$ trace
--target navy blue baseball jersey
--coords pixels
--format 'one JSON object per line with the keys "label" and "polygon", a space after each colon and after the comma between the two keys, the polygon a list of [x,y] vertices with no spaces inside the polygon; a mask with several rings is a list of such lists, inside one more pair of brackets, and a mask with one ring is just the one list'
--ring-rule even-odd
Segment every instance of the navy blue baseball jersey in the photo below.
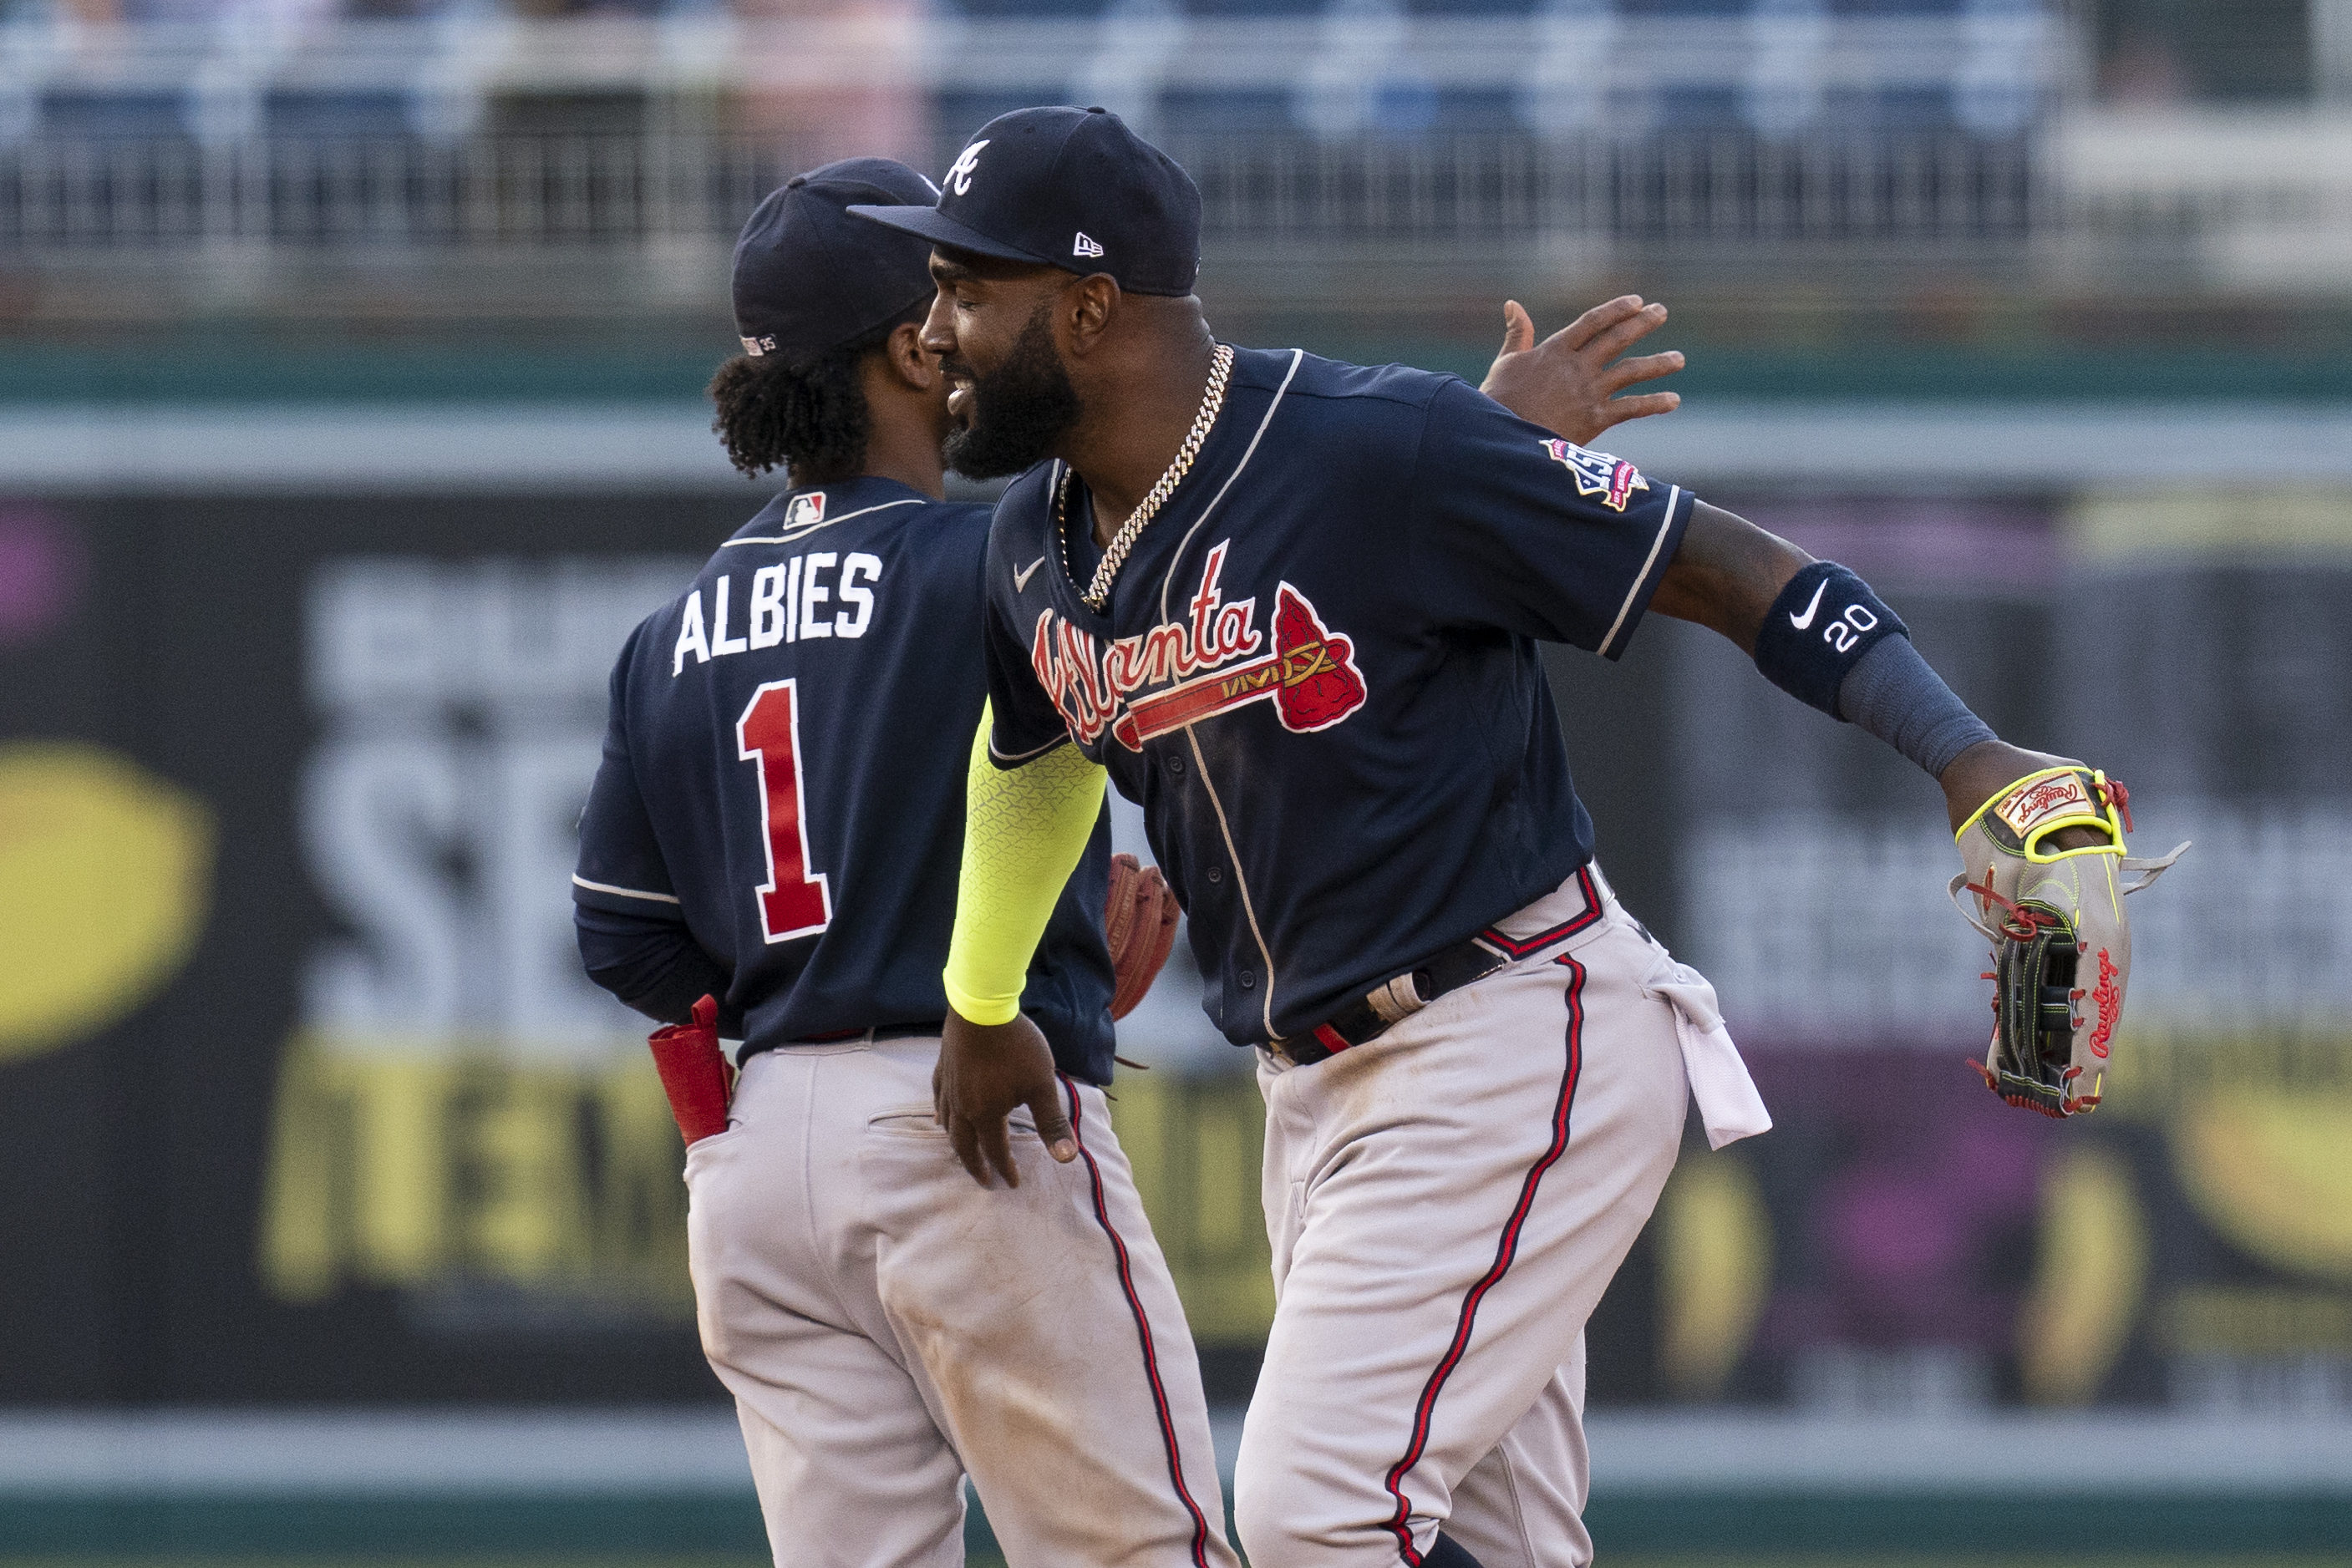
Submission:
{"label": "navy blue baseball jersey", "polygon": [[[615,666],[605,752],[583,819],[573,898],[583,953],[599,982],[655,1017],[677,1017],[706,989],[721,996],[723,1024],[740,1027],[746,1052],[881,1028],[937,1025],[948,1010],[940,977],[954,918],[971,743],[984,700],[982,567],[990,522],[987,507],[937,503],[894,481],[869,477],[780,497],[717,551],[687,593],[636,628]],[[1066,1071],[1100,1084],[1111,1077],[1113,970],[1101,929],[1110,843],[1107,811],[1041,942],[1023,1000]]]}
{"label": "navy blue baseball jersey", "polygon": [[1237,1044],[1301,1034],[1362,993],[1549,892],[1592,855],[1593,829],[1576,795],[1537,642],[1550,639],[1617,657],[1672,557],[1696,502],[1687,492],[1524,423],[1459,380],[1397,367],[1365,370],[1293,352],[1239,351],[1223,411],[1184,485],[1139,538],[1100,615],[1078,598],[1097,560],[1084,485],[1057,463],[1018,479],[997,507],[987,570],[993,754],[1009,766],[1073,737],[1143,810],[1153,851],[1187,911],[1211,1018]]}

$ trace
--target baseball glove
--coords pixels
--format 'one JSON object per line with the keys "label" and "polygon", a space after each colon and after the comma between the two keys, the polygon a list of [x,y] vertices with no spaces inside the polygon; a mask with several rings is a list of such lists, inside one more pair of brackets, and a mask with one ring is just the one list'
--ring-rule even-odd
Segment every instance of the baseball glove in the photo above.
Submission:
{"label": "baseball glove", "polygon": [[1123,1018],[1139,1003],[1168,959],[1181,911],[1174,895],[1157,867],[1142,867],[1134,854],[1119,853],[1112,857],[1105,918],[1105,935],[1114,965],[1116,986],[1110,1011],[1114,1019]]}
{"label": "baseball glove", "polygon": [[[2128,790],[2096,769],[2071,765],[2030,773],[1988,800],[1956,835],[1965,869],[1949,884],[1963,916],[1991,941],[1994,1027],[1985,1060],[1973,1065],[1990,1088],[2011,1103],[2056,1119],[2088,1112],[2098,1103],[2131,965],[2131,936],[2122,898],[2147,887],[2189,847],[2186,841],[2158,860],[2128,858],[2123,836],[2130,825]],[[2078,825],[2105,832],[2105,844],[2045,852],[2042,845],[2057,831]]]}

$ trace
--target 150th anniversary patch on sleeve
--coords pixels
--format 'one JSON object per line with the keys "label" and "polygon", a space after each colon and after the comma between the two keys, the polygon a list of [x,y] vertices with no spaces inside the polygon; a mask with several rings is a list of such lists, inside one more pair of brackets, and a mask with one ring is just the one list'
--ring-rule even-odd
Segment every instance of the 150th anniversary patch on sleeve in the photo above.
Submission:
{"label": "150th anniversary patch on sleeve", "polygon": [[1634,492],[1649,490],[1649,483],[1632,464],[1608,454],[1589,450],[1563,439],[1552,438],[1544,443],[1547,451],[1570,472],[1580,497],[1598,498],[1602,506],[1622,513]]}

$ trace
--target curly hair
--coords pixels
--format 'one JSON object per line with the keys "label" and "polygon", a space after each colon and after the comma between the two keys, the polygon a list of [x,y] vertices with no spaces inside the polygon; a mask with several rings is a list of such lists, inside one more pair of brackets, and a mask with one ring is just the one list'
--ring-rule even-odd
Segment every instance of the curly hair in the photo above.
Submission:
{"label": "curly hair", "polygon": [[881,348],[899,325],[921,323],[931,303],[925,298],[890,321],[841,345],[809,355],[737,355],[721,365],[707,389],[717,409],[712,426],[738,470],[753,476],[782,465],[793,485],[841,482],[862,471],[871,421],[862,387],[861,364],[866,355]]}

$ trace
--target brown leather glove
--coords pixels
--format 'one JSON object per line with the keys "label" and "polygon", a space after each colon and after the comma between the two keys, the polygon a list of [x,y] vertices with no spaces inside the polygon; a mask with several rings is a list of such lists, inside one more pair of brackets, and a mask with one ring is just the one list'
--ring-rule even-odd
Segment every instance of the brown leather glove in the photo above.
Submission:
{"label": "brown leather glove", "polygon": [[[2027,774],[1985,803],[1956,835],[1965,869],[1951,880],[1950,892],[1964,915],[1991,944],[1994,1025],[1986,1057],[1975,1069],[1990,1088],[2011,1103],[2057,1119],[2090,1112],[2100,1103],[2132,959],[2131,931],[2123,898],[2147,886],[2189,846],[2185,842],[2158,860],[2127,856],[2128,790],[2101,771],[2069,763]],[[2098,831],[2105,842],[2071,850],[2053,850],[2049,841],[2074,825]]]}
{"label": "brown leather glove", "polygon": [[1171,952],[1181,911],[1174,895],[1157,867],[1142,867],[1135,855],[1120,852],[1111,860],[1104,929],[1117,979],[1111,1010],[1114,1019],[1123,1018],[1139,1004],[1160,971]]}

